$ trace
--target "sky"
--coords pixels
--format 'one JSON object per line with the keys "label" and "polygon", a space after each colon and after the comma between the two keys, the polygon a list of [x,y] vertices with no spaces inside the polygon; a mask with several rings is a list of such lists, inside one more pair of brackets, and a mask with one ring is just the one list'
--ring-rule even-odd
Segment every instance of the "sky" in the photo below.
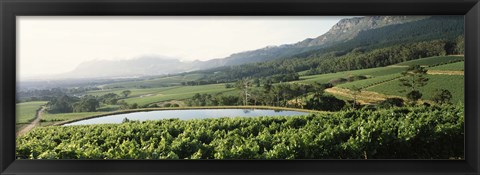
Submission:
{"label": "sky", "polygon": [[17,16],[17,68],[20,78],[36,76],[60,74],[74,70],[80,63],[95,60],[119,60],[132,59],[149,55],[155,55],[179,59],[183,61],[204,60],[226,57],[234,53],[262,48],[268,46],[296,43],[307,38],[314,38],[325,33],[341,19],[346,17],[321,16],[309,17],[233,17],[229,16],[219,17],[211,16],[205,17],[181,16],[119,17],[101,17],[97,16],[81,17],[53,16],[49,17],[35,16]]}

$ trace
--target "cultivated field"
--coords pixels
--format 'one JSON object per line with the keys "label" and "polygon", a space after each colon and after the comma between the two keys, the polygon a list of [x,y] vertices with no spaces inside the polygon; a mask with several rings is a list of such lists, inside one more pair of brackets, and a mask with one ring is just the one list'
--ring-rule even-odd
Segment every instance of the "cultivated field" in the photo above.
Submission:
{"label": "cultivated field", "polygon": [[439,65],[456,62],[463,61],[465,57],[461,56],[437,56],[435,57],[431,57],[413,60],[404,62],[398,64],[396,65],[407,66],[413,65],[430,66],[434,66]]}
{"label": "cultivated field", "polygon": [[17,114],[16,113],[17,124],[25,124],[30,122],[35,118],[37,110],[38,110],[42,107],[41,106],[46,104],[48,102],[44,101],[33,101],[31,102],[27,102],[16,104],[16,108]]}

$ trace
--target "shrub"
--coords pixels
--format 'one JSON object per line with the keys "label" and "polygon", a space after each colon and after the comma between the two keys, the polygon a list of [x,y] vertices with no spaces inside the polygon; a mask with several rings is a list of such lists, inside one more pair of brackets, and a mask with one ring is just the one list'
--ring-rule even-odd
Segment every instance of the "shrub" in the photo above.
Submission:
{"label": "shrub", "polygon": [[383,101],[378,104],[378,107],[383,108],[400,107],[402,107],[404,104],[404,100],[400,98],[387,98],[387,99]]}
{"label": "shrub", "polygon": [[436,89],[432,98],[432,99],[435,103],[442,104],[449,104],[452,98],[452,96],[451,92],[445,89]]}

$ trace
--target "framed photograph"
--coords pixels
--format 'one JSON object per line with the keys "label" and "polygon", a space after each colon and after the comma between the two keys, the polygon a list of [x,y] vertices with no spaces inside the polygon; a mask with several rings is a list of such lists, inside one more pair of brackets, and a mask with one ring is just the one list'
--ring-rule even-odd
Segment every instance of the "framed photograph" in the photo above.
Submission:
{"label": "framed photograph", "polygon": [[76,0],[54,1],[2,0],[0,4],[1,17],[0,126],[0,174],[373,174],[478,174],[480,169],[478,99],[480,6],[477,0],[403,1],[269,1],[196,1],[190,0],[168,1],[100,1]]}

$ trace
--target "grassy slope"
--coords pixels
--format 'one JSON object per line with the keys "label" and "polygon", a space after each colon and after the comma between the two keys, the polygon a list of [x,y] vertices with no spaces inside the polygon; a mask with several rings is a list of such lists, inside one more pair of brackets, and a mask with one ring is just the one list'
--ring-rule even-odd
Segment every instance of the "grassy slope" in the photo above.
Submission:
{"label": "grassy slope", "polygon": [[444,71],[442,70],[449,71],[463,71],[464,69],[464,61],[459,61],[461,62],[458,62],[447,64],[442,65],[429,68],[427,69],[432,70],[440,70]]}
{"label": "grassy slope", "polygon": [[77,119],[87,118],[92,116],[104,114],[109,113],[107,112],[83,112],[81,113],[64,113],[56,114],[44,113],[42,117],[41,127],[42,126],[51,125],[55,123],[73,120],[79,120]]}
{"label": "grassy slope", "polygon": [[400,73],[406,69],[403,67],[381,67],[379,68],[364,69],[360,70],[346,71],[334,73],[306,76],[300,77],[300,80],[296,82],[305,83],[312,83],[314,82],[327,83],[331,80],[341,78],[347,78],[348,76],[355,75],[364,75],[374,77],[378,77],[393,74]]}
{"label": "grassy slope", "polygon": [[457,62],[465,59],[464,58],[463,56],[438,56],[436,57],[431,57],[414,60],[403,62],[396,65],[400,65],[405,66],[414,65],[431,66],[435,65],[444,64],[452,62]]}
{"label": "grassy slope", "polygon": [[[127,90],[130,90],[132,93],[128,96],[131,97],[135,97],[149,94],[156,93],[174,88],[176,87],[162,87],[160,88],[148,88],[140,89],[132,88]],[[122,96],[124,95],[120,93],[123,91],[128,89],[121,88],[123,89],[111,89],[103,90],[89,91],[87,94],[96,96],[100,96],[109,93],[114,93],[118,95]]]}
{"label": "grassy slope", "polygon": [[399,73],[396,73],[392,74],[387,74],[383,76],[379,76],[366,79],[363,80],[359,80],[342,84],[338,85],[337,86],[337,87],[344,88],[351,88],[354,86],[358,88],[365,88],[389,81],[399,78],[402,75]]}
{"label": "grassy slope", "polygon": [[[361,88],[367,88],[364,90],[376,92],[388,95],[404,96],[405,94],[398,92],[402,88],[399,84],[398,80],[401,76],[400,72],[401,72],[407,68],[393,66],[387,67],[350,71],[328,74],[302,77],[306,83],[313,80],[317,80],[321,82],[327,82],[332,79],[343,77],[350,75],[371,75],[371,78],[363,80],[359,80],[338,85],[335,87],[346,88],[350,88],[354,86]],[[449,90],[453,96],[452,102],[463,102],[464,98],[464,76],[458,75],[426,75],[430,80],[427,86],[420,88],[424,95],[422,99],[430,100],[436,88],[443,88]],[[431,57],[414,60],[398,64],[398,65],[402,66],[418,64],[427,66],[432,65],[440,65],[438,66],[430,67],[429,70],[463,70],[463,66],[464,62],[458,60],[463,60],[463,56],[446,56],[444,57]],[[342,99],[348,98],[352,97],[343,97]]]}
{"label": "grassy slope", "polygon": [[33,102],[28,102],[16,104],[16,108],[17,114],[16,116],[17,124],[23,124],[28,123],[34,119],[36,114],[36,111],[41,108],[41,106],[47,103],[46,101],[31,101]]}
{"label": "grassy slope", "polygon": [[210,93],[214,94],[214,93],[234,91],[236,90],[233,88],[226,89],[224,84],[210,84],[212,85],[190,86],[180,86],[156,93],[149,96],[137,97],[125,99],[126,102],[130,104],[131,103],[136,103],[140,105],[143,105],[157,102],[173,100],[179,100],[189,98],[193,96],[194,94],[199,93]]}
{"label": "grassy slope", "polygon": [[[423,95],[422,99],[430,100],[431,99],[435,89],[440,88],[446,89],[451,92],[453,97],[452,102],[456,103],[461,101],[463,104],[464,98],[464,76],[460,75],[428,75],[425,77],[430,78],[426,86],[419,88]],[[368,88],[365,90],[391,95],[405,96],[405,94],[398,92],[402,88],[399,84],[401,83],[397,80],[392,81]]]}

